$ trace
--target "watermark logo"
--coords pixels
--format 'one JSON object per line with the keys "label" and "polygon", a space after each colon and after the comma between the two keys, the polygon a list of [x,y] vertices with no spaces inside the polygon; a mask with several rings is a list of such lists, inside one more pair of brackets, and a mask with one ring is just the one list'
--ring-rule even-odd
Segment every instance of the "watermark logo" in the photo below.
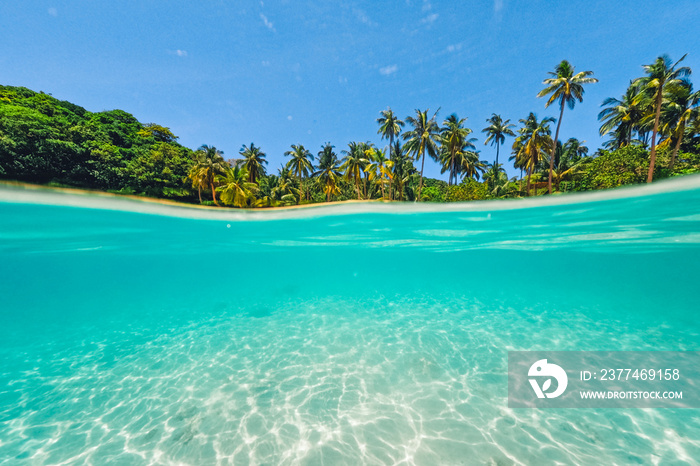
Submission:
{"label": "watermark logo", "polygon": [[[535,377],[528,380],[538,398],[557,398],[565,391],[568,384],[568,378],[566,372],[558,365],[547,362],[547,359],[542,359],[533,363],[528,372],[528,377]],[[557,381],[556,389],[552,392],[548,392],[552,387],[552,377]],[[545,378],[544,382],[541,387],[536,378]]]}
{"label": "watermark logo", "polygon": [[537,408],[548,409],[571,408],[687,408],[700,409],[700,351],[508,351],[508,407],[513,408]]}

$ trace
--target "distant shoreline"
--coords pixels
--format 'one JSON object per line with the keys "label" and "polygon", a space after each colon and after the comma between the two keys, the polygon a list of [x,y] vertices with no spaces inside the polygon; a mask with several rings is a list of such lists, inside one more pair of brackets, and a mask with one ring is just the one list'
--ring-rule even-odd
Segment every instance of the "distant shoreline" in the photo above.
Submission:
{"label": "distant shoreline", "polygon": [[0,188],[5,187],[17,188],[35,191],[45,191],[58,193],[78,195],[87,197],[91,196],[115,199],[127,199],[141,202],[178,207],[216,211],[224,211],[231,212],[246,211],[250,212],[273,211],[289,210],[311,208],[317,208],[323,206],[345,205],[349,204],[366,203],[393,203],[412,204],[412,202],[392,201],[378,199],[366,200],[358,200],[352,199],[348,200],[285,206],[265,207],[238,208],[226,206],[214,206],[193,204],[166,199],[126,194],[120,194],[103,191],[77,188],[49,186],[9,180],[0,180]]}
{"label": "distant shoreline", "polygon": [[222,221],[259,221],[306,218],[331,215],[374,214],[401,214],[463,212],[493,212],[505,210],[538,208],[605,201],[700,189],[700,174],[682,176],[647,184],[569,194],[518,199],[481,200],[458,202],[427,202],[423,203],[373,200],[369,201],[350,200],[294,206],[259,208],[238,208],[203,206],[181,203],[176,201],[71,188],[55,187],[8,181],[0,181],[0,203],[59,206],[120,211],[195,219]]}

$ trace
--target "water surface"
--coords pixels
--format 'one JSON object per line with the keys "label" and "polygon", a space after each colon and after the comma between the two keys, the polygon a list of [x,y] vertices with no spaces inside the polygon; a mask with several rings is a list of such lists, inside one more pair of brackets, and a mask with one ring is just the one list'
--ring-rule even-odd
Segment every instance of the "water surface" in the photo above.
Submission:
{"label": "water surface", "polygon": [[668,183],[589,196],[556,196],[543,200],[432,206],[357,204],[332,208],[246,214],[152,206],[136,202],[3,188],[0,193],[0,464],[568,464],[695,464],[700,456],[700,413],[690,409],[608,409],[528,410],[507,408],[507,350],[700,350],[697,291],[700,272],[700,179],[688,177]]}

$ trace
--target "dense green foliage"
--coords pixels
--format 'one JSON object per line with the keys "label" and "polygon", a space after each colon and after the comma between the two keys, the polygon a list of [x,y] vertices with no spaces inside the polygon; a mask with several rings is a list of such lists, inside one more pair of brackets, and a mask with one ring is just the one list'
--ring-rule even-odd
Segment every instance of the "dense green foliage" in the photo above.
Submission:
{"label": "dense green foliage", "polygon": [[[644,68],[647,75],[632,81],[621,99],[609,98],[602,103],[600,134],[611,137],[604,147],[591,155],[583,142],[571,136],[564,142],[557,138],[564,108],[582,100],[583,85],[596,82],[589,71],[574,73],[574,67],[565,60],[556,67],[539,95],[559,105],[559,120],[550,117],[539,119],[534,112],[519,120],[520,128],[495,113],[485,122],[486,144],[495,145],[497,159],[509,136],[513,139],[510,160],[521,176],[509,179],[501,163],[488,163],[480,159],[472,129],[466,126],[467,119],[451,114],[441,122],[436,113],[418,109],[401,121],[390,108],[379,113],[378,134],[390,144],[385,149],[368,142],[352,141],[340,149],[327,142],[316,153],[300,144],[293,144],[285,153],[286,161],[275,174],[267,173],[267,154],[252,142],[239,150],[240,158],[226,160],[219,149],[204,144],[195,151],[176,143],[178,138],[166,127],[154,123],[142,124],[132,115],[121,110],[92,113],[72,103],[20,87],[0,86],[0,179],[71,186],[217,205],[251,208],[339,201],[379,199],[404,201],[449,202],[530,196],[556,191],[563,192],[605,189],[700,171],[700,93],[693,91],[689,70],[663,56]],[[448,182],[423,177],[426,157],[438,163]],[[552,124],[557,128],[552,138]]]}
{"label": "dense green foliage", "polygon": [[579,189],[607,189],[629,184],[641,183],[645,181],[649,164],[649,154],[644,148],[637,146],[626,146],[620,149],[613,151],[602,150],[599,155],[588,162],[580,180]]}
{"label": "dense green foliage", "polygon": [[144,194],[151,196],[184,199],[192,198],[185,179],[193,163],[192,151],[178,144],[175,137],[167,128],[153,124],[141,124],[130,114],[120,110],[92,113],[78,106],[43,93],[37,93],[25,88],[0,86],[0,178],[43,184],[52,183],[95,189]]}

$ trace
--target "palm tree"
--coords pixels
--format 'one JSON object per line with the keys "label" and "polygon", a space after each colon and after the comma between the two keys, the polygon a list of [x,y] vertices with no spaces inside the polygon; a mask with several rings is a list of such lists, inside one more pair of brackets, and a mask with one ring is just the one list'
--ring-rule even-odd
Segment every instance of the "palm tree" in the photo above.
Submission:
{"label": "palm tree", "polygon": [[248,202],[255,199],[255,194],[258,190],[258,186],[256,183],[249,181],[249,173],[245,167],[234,166],[227,169],[224,174],[218,175],[218,179],[220,186],[216,188],[221,194],[221,199],[225,204],[240,207],[244,207],[248,206]]}
{"label": "palm tree", "polygon": [[379,149],[372,148],[369,152],[370,154],[369,159],[369,163],[365,169],[365,172],[369,174],[369,180],[371,181],[378,177],[382,193],[382,199],[386,199],[385,192],[385,185],[388,184],[390,185],[393,177],[391,170],[394,164],[391,160],[387,159],[385,152]]}
{"label": "palm tree", "polygon": [[467,140],[462,148],[455,153],[456,163],[456,169],[455,182],[457,174],[461,174],[463,176],[462,181],[465,178],[472,178],[479,181],[480,176],[486,169],[486,164],[479,159],[479,153],[474,150],[474,145],[472,140]]}
{"label": "palm tree", "polygon": [[345,156],[343,159],[343,163],[340,168],[345,171],[344,175],[349,181],[353,181],[355,186],[358,200],[361,200],[361,192],[359,186],[365,166],[367,165],[368,161],[365,157],[364,147],[367,145],[364,143],[350,142],[348,145],[350,149],[341,151]]}
{"label": "palm tree", "polygon": [[491,142],[491,145],[496,144],[497,150],[495,166],[499,166],[499,146],[505,142],[505,136],[515,136],[515,134],[512,130],[515,126],[514,124],[510,124],[510,119],[503,121],[501,116],[494,113],[490,118],[486,120],[489,125],[481,131],[488,134],[488,136],[485,141],[484,146]]}
{"label": "palm tree", "polygon": [[524,160],[519,157],[520,151],[522,144],[516,139],[512,147],[512,154],[509,158],[509,161],[512,161],[515,168],[520,170],[519,185],[518,191],[522,191],[523,171],[526,167]]}
{"label": "palm tree", "polygon": [[700,92],[693,93],[692,84],[684,81],[681,85],[673,86],[668,89],[666,102],[662,109],[661,118],[663,124],[660,132],[671,135],[666,141],[670,144],[673,139],[675,139],[675,143],[672,154],[669,169],[673,170],[677,154],[681,143],[685,135],[686,127],[698,116],[699,112],[698,104],[700,100]]}
{"label": "palm tree", "polygon": [[278,173],[276,186],[272,187],[271,192],[271,196],[275,202],[281,203],[285,205],[292,205],[295,201],[297,197],[300,197],[301,190],[294,185],[297,181],[293,176],[290,169],[283,166],[281,166]]}
{"label": "palm tree", "polygon": [[551,138],[551,132],[549,124],[555,120],[549,116],[538,122],[535,114],[531,112],[526,120],[521,119],[520,122],[524,126],[519,130],[519,134],[513,145],[513,149],[516,153],[516,164],[527,169],[527,195],[530,195],[531,178],[533,170],[542,160],[546,151],[553,152],[553,142]]}
{"label": "palm tree", "polygon": [[[495,185],[499,182],[504,174],[503,171],[502,166],[496,163],[487,165],[488,169],[483,173],[483,179],[488,185],[490,189],[493,189]],[[506,182],[507,180],[507,176],[505,176]]]}
{"label": "palm tree", "polygon": [[[358,150],[364,155],[365,163],[364,167],[366,168],[367,165],[370,161],[372,155],[375,149],[374,145],[370,142],[359,142],[358,145]],[[367,192],[371,187],[367,188],[370,180],[370,173],[363,169],[364,176],[363,181],[363,194],[365,199],[371,199],[371,192]]]}
{"label": "palm tree", "polygon": [[[568,61],[564,60],[557,65],[554,72],[548,72],[553,77],[542,81],[547,87],[538,93],[538,97],[543,97],[551,94],[544,108],[546,108],[553,103],[558,101],[560,106],[560,115],[557,123],[557,127],[554,140],[558,140],[560,127],[565,105],[568,105],[570,109],[574,108],[576,101],[582,102],[584,90],[582,85],[599,82],[596,78],[591,78],[593,71],[585,71],[574,74],[574,68]],[[550,195],[552,192],[552,177],[555,147],[553,146],[550,161],[548,189]]]}
{"label": "palm tree", "polygon": [[429,120],[427,116],[428,110],[422,112],[416,108],[416,117],[407,117],[407,121],[413,128],[412,130],[403,134],[403,138],[407,141],[406,145],[409,153],[415,154],[415,162],[421,160],[421,166],[419,187],[417,200],[421,200],[421,196],[423,181],[423,175],[425,158],[426,152],[431,158],[435,159],[438,154],[438,147],[439,127],[435,120],[439,109],[435,113]]}
{"label": "palm tree", "polygon": [[488,170],[484,172],[483,177],[490,189],[490,194],[495,197],[499,198],[508,196],[509,194],[513,194],[514,186],[509,186],[509,180],[504,170],[500,164],[494,164],[490,165]]}
{"label": "palm tree", "polygon": [[265,160],[266,154],[258,147],[254,146],[254,143],[251,143],[250,146],[243,145],[239,153],[243,156],[242,166],[247,170],[249,178],[248,181],[253,183],[257,183],[258,178],[265,175],[265,169],[263,165],[269,163]]}
{"label": "palm tree", "polygon": [[605,107],[598,115],[598,119],[602,121],[600,129],[600,135],[611,134],[614,138],[606,145],[613,149],[618,149],[622,147],[633,143],[632,134],[635,130],[640,134],[643,130],[643,117],[647,113],[645,108],[636,100],[639,93],[639,87],[631,82],[624,96],[620,99],[610,97],[604,100],[600,107]]}
{"label": "palm tree", "polygon": [[588,147],[582,144],[586,141],[580,141],[575,138],[571,138],[562,145],[558,140],[556,149],[555,166],[553,173],[553,178],[556,185],[556,190],[561,191],[560,186],[561,182],[574,177],[579,171],[581,167],[586,161],[586,157],[588,153]]}
{"label": "palm tree", "polygon": [[202,145],[194,154],[195,160],[195,164],[191,169],[188,176],[192,181],[193,187],[197,187],[200,203],[202,203],[201,192],[202,188],[210,188],[212,192],[213,201],[215,205],[219,205],[216,198],[216,193],[215,184],[217,181],[217,175],[224,173],[229,166],[223,158],[223,152],[212,146]]}
{"label": "palm tree", "polygon": [[649,184],[653,179],[653,174],[655,166],[656,154],[656,139],[659,128],[660,115],[665,91],[676,86],[681,85],[682,79],[690,75],[692,71],[687,67],[683,67],[676,69],[676,66],[685,59],[685,55],[673,65],[670,58],[666,54],[657,58],[655,62],[649,65],[644,65],[643,67],[648,76],[636,79],[634,83],[639,85],[643,91],[639,95],[637,101],[643,101],[647,99],[654,102],[655,109],[654,124],[652,131],[650,162],[647,180]]}
{"label": "palm tree", "polygon": [[323,187],[323,192],[326,194],[327,202],[330,202],[331,195],[336,195],[340,193],[340,189],[338,186],[339,177],[341,176],[339,164],[337,156],[333,150],[334,146],[327,142],[318,153],[319,162],[316,173],[315,171],[312,176],[318,178]]}
{"label": "palm tree", "polygon": [[452,152],[444,145],[441,146],[440,151],[441,174],[449,170],[452,163],[454,163],[454,169],[448,180],[448,185],[456,184],[460,174],[479,179],[479,174],[474,170],[482,171],[485,166],[479,159],[479,155],[475,145],[476,138],[469,138],[461,141],[461,145],[455,148],[454,152],[454,162]]}
{"label": "palm tree", "polygon": [[380,127],[378,131],[382,139],[389,139],[390,159],[393,160],[392,148],[395,136],[396,137],[400,134],[401,130],[405,123],[397,117],[389,107],[386,111],[380,111],[381,117],[376,120]]}
{"label": "palm tree", "polygon": [[[452,185],[452,179],[455,178],[455,157],[458,150],[462,149],[468,135],[472,133],[472,130],[463,126],[467,118],[459,119],[456,114],[451,114],[443,123],[444,126],[440,129],[441,137],[440,141],[442,147],[449,156],[449,163],[448,165],[450,173],[448,185]],[[446,170],[444,163],[442,173]]]}
{"label": "palm tree", "polygon": [[[313,165],[311,162],[314,158],[312,154],[301,145],[292,145],[291,150],[284,153],[285,156],[290,156],[291,160],[286,164],[286,168],[290,169],[296,176],[299,182],[299,187],[300,191],[299,198],[299,203],[301,203],[301,197],[303,188],[302,185],[304,177],[308,177],[313,170]],[[308,191],[307,193],[307,201],[308,199]]]}
{"label": "palm tree", "polygon": [[396,141],[393,148],[394,157],[392,171],[392,185],[396,185],[396,191],[398,194],[398,200],[403,201],[404,199],[404,189],[405,185],[416,171],[412,160],[406,153],[405,148],[401,146],[399,141]]}

